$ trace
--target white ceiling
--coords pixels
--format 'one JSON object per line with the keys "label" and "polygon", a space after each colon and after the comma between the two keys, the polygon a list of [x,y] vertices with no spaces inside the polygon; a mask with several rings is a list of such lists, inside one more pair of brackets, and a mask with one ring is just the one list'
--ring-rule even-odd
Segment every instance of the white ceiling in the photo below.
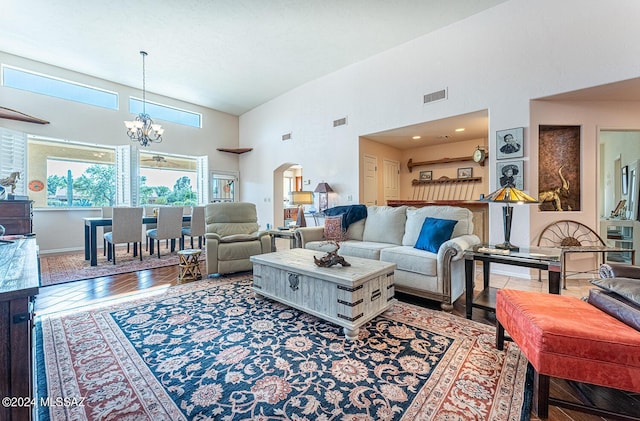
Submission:
{"label": "white ceiling", "polygon": [[147,91],[237,115],[241,114],[295,87],[494,6],[507,0],[171,0],[3,0],[0,15],[0,50],[5,52],[134,87],[142,88],[142,60],[138,51],[147,50],[146,68]]}
{"label": "white ceiling", "polygon": [[[447,118],[394,129],[362,136],[368,139],[400,149],[409,149],[437,144],[452,143],[468,140],[479,139],[479,146],[487,147],[488,127],[488,112],[485,110],[477,112],[459,115]],[[414,136],[420,136],[420,139],[413,139]],[[456,131],[456,129],[464,129],[464,131]]]}

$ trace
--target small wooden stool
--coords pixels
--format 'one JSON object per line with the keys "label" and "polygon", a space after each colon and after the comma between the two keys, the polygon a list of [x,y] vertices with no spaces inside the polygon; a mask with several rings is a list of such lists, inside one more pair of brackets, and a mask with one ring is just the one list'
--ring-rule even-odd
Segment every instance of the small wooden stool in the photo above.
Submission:
{"label": "small wooden stool", "polygon": [[179,257],[179,269],[178,282],[180,283],[184,280],[198,280],[202,279],[202,276],[199,265],[199,257],[201,253],[201,249],[187,249],[185,250],[179,250],[177,253]]}

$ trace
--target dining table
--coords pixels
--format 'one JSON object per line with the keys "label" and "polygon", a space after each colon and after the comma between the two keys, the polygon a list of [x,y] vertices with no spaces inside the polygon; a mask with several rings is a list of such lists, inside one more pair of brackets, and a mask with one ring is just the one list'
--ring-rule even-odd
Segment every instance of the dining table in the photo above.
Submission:
{"label": "dining table", "polygon": [[[84,242],[85,260],[90,260],[90,266],[97,266],[97,227],[102,226],[112,226],[112,218],[98,217],[84,217]],[[142,224],[157,224],[157,216],[143,216],[142,220]],[[191,215],[183,215],[183,222],[189,222],[191,219]]]}

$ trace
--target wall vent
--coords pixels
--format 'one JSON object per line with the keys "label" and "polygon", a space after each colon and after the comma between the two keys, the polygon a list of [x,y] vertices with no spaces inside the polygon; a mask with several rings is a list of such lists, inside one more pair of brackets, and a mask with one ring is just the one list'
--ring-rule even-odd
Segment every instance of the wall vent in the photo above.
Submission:
{"label": "wall vent", "polygon": [[426,93],[423,97],[423,104],[425,104],[433,102],[447,99],[447,90],[445,87],[445,89],[427,94]]}
{"label": "wall vent", "polygon": [[282,141],[286,141],[291,139],[291,133],[287,133],[282,135]]}
{"label": "wall vent", "polygon": [[348,124],[347,123],[347,117],[344,117],[333,121],[333,127],[337,127]]}

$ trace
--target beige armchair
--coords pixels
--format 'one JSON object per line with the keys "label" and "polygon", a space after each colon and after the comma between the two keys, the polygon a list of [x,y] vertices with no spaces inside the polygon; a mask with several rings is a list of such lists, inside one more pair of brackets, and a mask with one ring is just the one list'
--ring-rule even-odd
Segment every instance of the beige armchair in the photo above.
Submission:
{"label": "beige armchair", "polygon": [[250,260],[250,256],[271,252],[270,236],[265,232],[258,232],[257,213],[255,204],[249,203],[226,202],[206,204],[205,211],[206,234],[205,232],[206,262],[207,274],[222,274],[252,270],[253,266]]}

